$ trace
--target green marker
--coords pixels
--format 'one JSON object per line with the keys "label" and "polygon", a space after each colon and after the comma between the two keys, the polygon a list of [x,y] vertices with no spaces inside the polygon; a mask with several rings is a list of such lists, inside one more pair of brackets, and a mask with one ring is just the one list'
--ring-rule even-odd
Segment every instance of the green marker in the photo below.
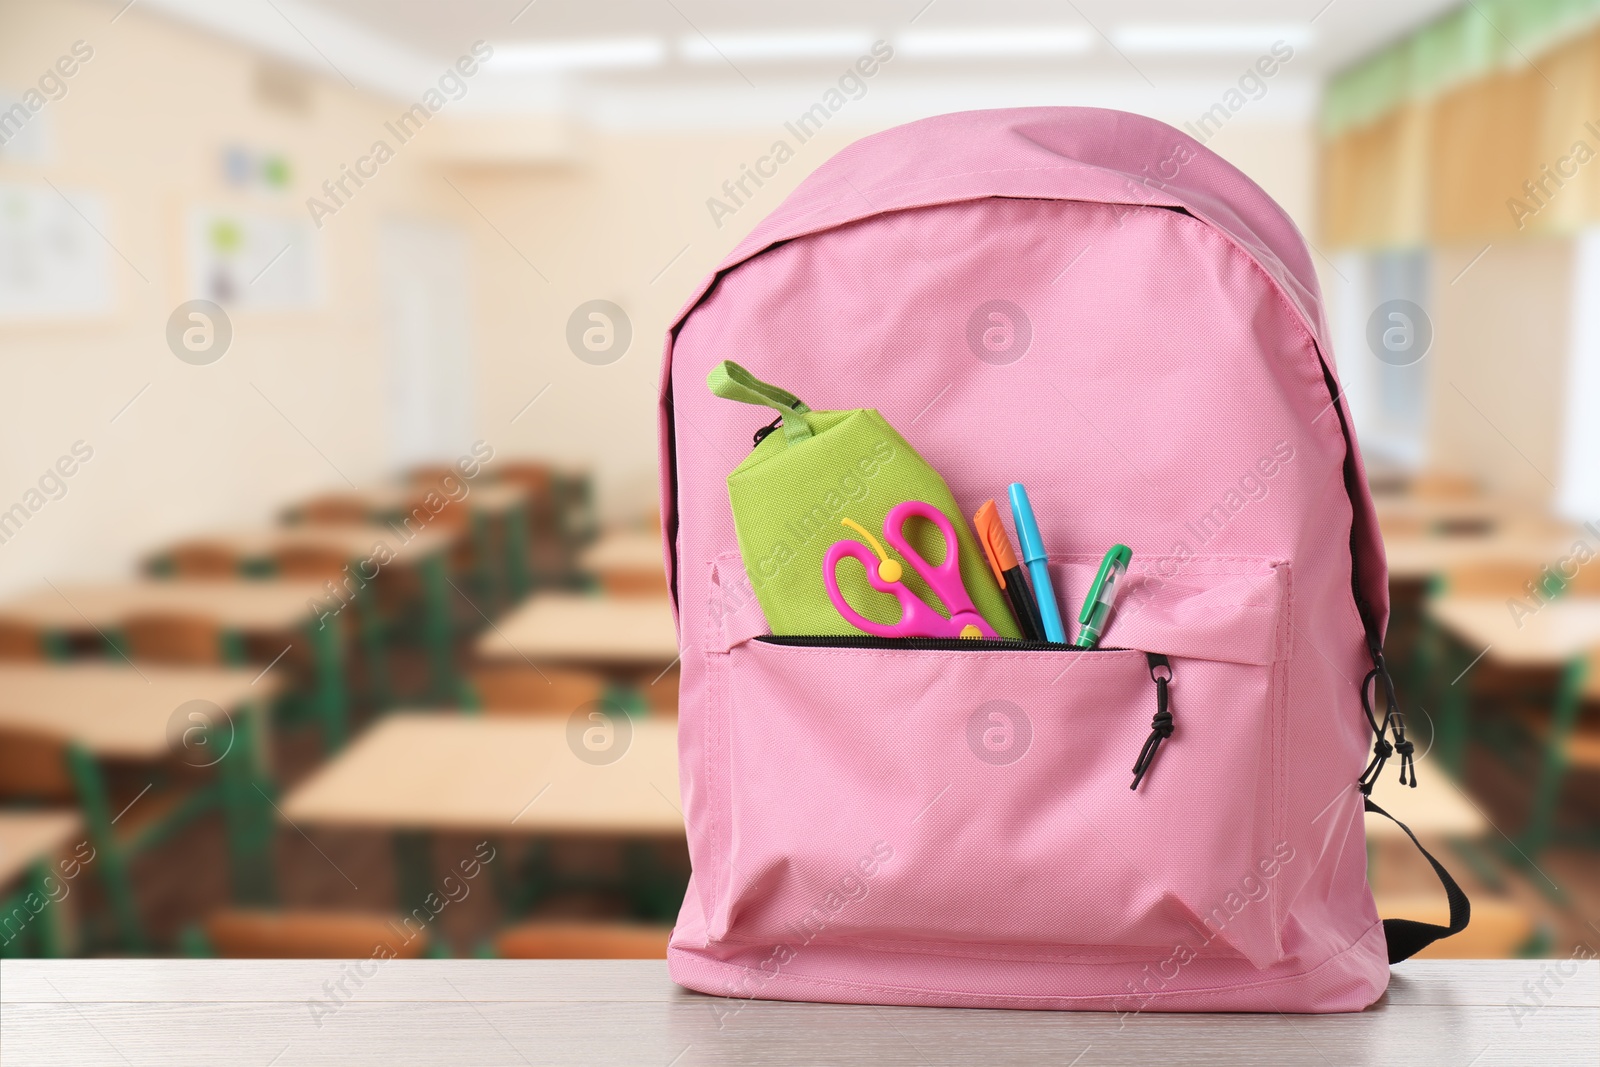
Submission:
{"label": "green marker", "polygon": [[1128,568],[1132,554],[1127,545],[1115,544],[1105,555],[1079,614],[1080,631],[1074,646],[1081,649],[1092,649],[1097,646],[1101,635],[1110,618],[1118,580]]}

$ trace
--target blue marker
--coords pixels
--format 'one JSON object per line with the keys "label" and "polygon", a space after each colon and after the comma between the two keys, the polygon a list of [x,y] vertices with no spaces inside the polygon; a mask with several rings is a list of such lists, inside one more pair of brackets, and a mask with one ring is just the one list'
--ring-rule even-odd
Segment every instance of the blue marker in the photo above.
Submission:
{"label": "blue marker", "polygon": [[1047,556],[1036,520],[1024,486],[1020,483],[1011,483],[1009,490],[1014,525],[1019,539],[1022,556],[1033,582],[1035,596],[1041,616],[1046,640],[1058,643],[1066,643],[1066,635],[1048,570]]}

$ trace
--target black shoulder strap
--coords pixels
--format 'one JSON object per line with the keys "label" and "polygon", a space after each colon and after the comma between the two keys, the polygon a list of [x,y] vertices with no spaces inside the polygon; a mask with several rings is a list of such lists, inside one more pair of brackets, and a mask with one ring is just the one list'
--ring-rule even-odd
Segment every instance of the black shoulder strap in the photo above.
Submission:
{"label": "black shoulder strap", "polygon": [[1470,920],[1470,901],[1451,875],[1419,841],[1409,828],[1373,802],[1367,797],[1365,801],[1365,810],[1387,817],[1404,831],[1432,867],[1444,887],[1449,905],[1449,926],[1445,926],[1406,919],[1384,919],[1383,924],[1387,945],[1389,963],[1394,964],[1409,958],[1436,941],[1458,933],[1466,928]]}

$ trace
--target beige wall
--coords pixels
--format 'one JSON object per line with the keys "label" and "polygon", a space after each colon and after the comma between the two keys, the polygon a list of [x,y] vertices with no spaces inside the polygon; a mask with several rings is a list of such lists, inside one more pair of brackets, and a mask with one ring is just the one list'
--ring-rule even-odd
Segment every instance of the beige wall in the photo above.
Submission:
{"label": "beige wall", "polygon": [[1551,502],[1559,474],[1572,281],[1571,241],[1550,239],[1496,244],[1468,269],[1483,245],[1436,248],[1433,264],[1433,315],[1436,329],[1430,385],[1429,463],[1476,477],[1492,490],[1536,502]]}
{"label": "beige wall", "polygon": [[[299,116],[257,103],[253,88],[255,60],[242,49],[132,8],[111,25],[115,6],[65,0],[49,4],[13,2],[0,5],[0,85],[21,89],[82,38],[95,49],[60,100],[44,108],[55,125],[56,158],[42,165],[0,164],[0,181],[96,191],[108,200],[116,306],[107,317],[26,326],[0,325],[8,398],[0,457],[0,508],[11,506],[76,439],[89,443],[95,455],[69,482],[67,496],[46,505],[0,549],[0,589],[123,570],[143,548],[204,527],[266,519],[279,504],[319,487],[344,484],[334,466],[359,483],[381,473],[387,446],[375,231],[382,219],[396,215],[464,220],[469,212],[406,147],[321,231],[327,292],[322,308],[302,312],[235,314],[233,347],[209,367],[183,364],[165,346],[166,320],[183,295],[182,219],[190,205],[219,204],[304,218],[308,192],[367,148],[397,105],[322,79],[311,78],[311,114]],[[285,193],[232,191],[220,177],[221,149],[231,143],[287,154],[295,171],[295,188]],[[111,419],[148,383],[142,395],[112,424]]]}
{"label": "beige wall", "polygon": [[[180,363],[164,346],[165,319],[183,296],[180,220],[190,204],[246,204],[253,210],[298,215],[323,179],[364,151],[400,106],[313,75],[311,116],[294,116],[258,103],[251,86],[256,60],[242,48],[132,8],[111,26],[113,6],[77,0],[45,5],[0,0],[0,86],[28,83],[78,38],[96,48],[62,101],[47,106],[57,125],[60,158],[45,167],[0,164],[0,180],[96,189],[111,202],[110,239],[149,281],[114,257],[117,310],[103,319],[0,330],[12,405],[0,431],[0,508],[10,505],[78,438],[96,450],[63,499],[46,505],[0,552],[0,589],[123,571],[144,551],[201,528],[266,520],[284,502],[312,491],[387,475],[386,383],[376,237],[385,219],[427,217],[455,223],[470,238],[476,430],[500,455],[531,454],[590,464],[612,517],[640,516],[654,509],[656,380],[664,328],[697,283],[803,176],[864,130],[831,129],[809,142],[737,214],[716,226],[705,201],[782,134],[781,123],[738,131],[581,132],[567,162],[464,165],[462,139],[437,126],[406,147],[323,228],[327,301],[316,311],[235,316],[234,348],[214,366]],[[1245,123],[1227,127],[1213,142],[1302,220],[1310,218],[1310,131],[1295,123]],[[602,368],[583,363],[566,348],[565,323],[576,305],[598,297],[621,304],[632,320],[633,342],[622,360]],[[220,148],[229,142],[289,155],[296,187],[286,194],[232,192],[218,175]],[[553,141],[549,119],[528,121],[532,144]],[[113,425],[109,420],[148,382],[150,386]]]}
{"label": "beige wall", "polygon": [[[771,145],[775,133],[760,130],[749,134],[591,135],[583,139],[580,162],[569,167],[452,174],[452,180],[499,228],[473,227],[480,424],[486,437],[507,443],[508,450],[594,464],[607,512],[622,519],[654,510],[657,385],[665,329],[701,279],[813,168],[854,137],[842,133],[813,139],[737,213],[716,225],[704,202]],[[597,367],[577,359],[564,338],[569,316],[577,306],[592,299],[609,299],[626,310],[633,327],[632,345],[618,362]],[[549,390],[513,424],[509,421],[545,386]]]}

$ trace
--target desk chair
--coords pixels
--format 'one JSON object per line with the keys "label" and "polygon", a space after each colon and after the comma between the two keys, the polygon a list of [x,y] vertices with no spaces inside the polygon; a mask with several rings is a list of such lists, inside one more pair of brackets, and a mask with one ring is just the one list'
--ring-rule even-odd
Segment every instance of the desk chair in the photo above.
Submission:
{"label": "desk chair", "polygon": [[470,672],[470,683],[478,707],[488,714],[535,714],[568,715],[585,704],[600,700],[607,694],[610,682],[600,673],[576,669],[549,667],[537,669],[527,664],[479,666]]}
{"label": "desk chair", "polygon": [[664,573],[658,570],[621,570],[604,572],[599,577],[600,588],[607,596],[624,597],[663,597],[669,593]]}
{"label": "desk chair", "polygon": [[0,661],[38,661],[46,658],[46,644],[42,633],[36,628],[32,626],[0,619]]}
{"label": "desk chair", "polygon": [[[393,702],[389,675],[387,642],[391,628],[381,608],[376,581],[362,582],[360,574],[352,574],[349,568],[350,560],[339,550],[313,545],[296,545],[281,548],[272,555],[273,573],[285,579],[331,582],[336,589],[350,596],[354,604],[354,615],[340,614],[336,620],[359,638],[367,669],[369,698],[379,707],[387,707]],[[379,578],[394,578],[380,572]]]}
{"label": "desk chair", "polygon": [[1410,479],[1406,490],[1407,494],[1421,499],[1465,499],[1481,495],[1482,488],[1477,479],[1464,475],[1437,469],[1428,469],[1416,473]]}
{"label": "desk chair", "polygon": [[186,932],[184,940],[185,955],[262,959],[369,959],[384,945],[394,958],[414,959],[426,954],[431,941],[425,928],[404,925],[403,917],[358,912],[254,909],[225,909],[212,913],[201,926]]}
{"label": "desk chair", "polygon": [[[1525,704],[1542,689],[1548,689],[1548,678],[1541,672],[1533,674],[1482,661],[1472,664],[1482,649],[1467,649],[1449,638],[1425,611],[1415,667],[1416,691],[1440,711],[1437,740],[1443,760],[1459,782],[1464,777],[1466,752],[1472,729],[1472,699],[1476,696],[1491,696],[1512,704]],[[1542,597],[1559,595],[1561,586],[1547,582],[1540,567],[1525,561],[1487,561],[1445,570],[1431,582],[1430,595],[1460,595],[1495,599],[1528,598],[1528,588],[1540,589]]]}
{"label": "desk chair", "polygon": [[164,612],[149,612],[128,616],[120,626],[121,646],[132,660],[169,665],[206,666],[243,663],[244,657],[238,642],[215,620],[206,616]]}
{"label": "desk chair", "polygon": [[[471,491],[459,499],[453,499],[440,483],[414,484],[399,513],[388,517],[392,526],[398,524],[408,529],[428,527],[449,531],[466,531],[469,536],[457,538],[448,556],[450,571],[467,577],[467,584],[478,601],[471,605],[461,605],[459,593],[452,591],[446,602],[452,637],[463,627],[474,627],[481,624],[484,603],[493,611],[496,580],[495,554],[490,517],[475,508]],[[451,474],[456,482],[466,484],[457,474]]]}
{"label": "desk chair", "polygon": [[183,579],[230,578],[238,576],[242,570],[242,560],[228,547],[200,541],[180,544],[167,553],[160,570],[163,575]]}
{"label": "desk chair", "polygon": [[370,520],[372,510],[367,501],[358,495],[333,493],[311,499],[295,510],[296,517],[301,522],[321,524],[340,524],[363,523]]}
{"label": "desk chair", "polygon": [[103,884],[122,949],[132,952],[146,952],[149,947],[130,873],[133,858],[164,841],[203,812],[211,799],[188,783],[156,783],[146,794],[116,800],[117,815],[98,763],[87,751],[60,738],[0,727],[0,800],[80,806],[95,856],[87,865]]}
{"label": "desk chair", "polygon": [[434,463],[430,464],[419,464],[407,470],[405,480],[414,485],[440,486],[446,478],[462,479],[461,473],[455,465],[446,463]]}
{"label": "desk chair", "polygon": [[[1600,702],[1600,648],[1592,650],[1570,662],[1564,671],[1555,700],[1548,715],[1534,715],[1529,725],[1531,732],[1542,744],[1543,750],[1529,823],[1518,840],[1521,850],[1531,857],[1555,840],[1560,791],[1567,775],[1574,767],[1591,772],[1600,771],[1600,723],[1592,713],[1586,722],[1580,722],[1584,708],[1594,709]],[[1600,841],[1591,830],[1581,840],[1592,846]]]}
{"label": "desk chair", "polygon": [[494,466],[494,475],[498,481],[523,487],[528,493],[530,547],[539,542],[558,534],[553,499],[554,473],[548,464],[531,461],[511,461]]}
{"label": "desk chair", "polygon": [[526,460],[508,462],[496,467],[499,480],[525,486],[529,492],[531,551],[542,563],[543,576],[547,583],[563,584],[571,580],[578,550],[596,536],[599,528],[591,480],[586,473],[557,470],[549,464]]}
{"label": "desk chair", "polygon": [[[1463,685],[1451,685],[1442,706],[1442,755],[1459,779],[1464,769],[1466,748],[1471,732],[1471,696],[1490,694],[1520,706],[1517,720],[1499,724],[1534,740],[1542,748],[1529,820],[1518,842],[1518,861],[1526,861],[1553,841],[1561,788],[1572,765],[1591,767],[1600,746],[1591,742],[1592,730],[1579,727],[1583,706],[1600,701],[1600,649],[1571,660],[1553,680],[1548,671],[1528,671],[1482,663],[1471,669],[1469,693]],[[1599,559],[1579,567],[1572,577],[1551,574],[1527,564],[1485,564],[1446,573],[1440,582],[1445,590],[1478,596],[1527,599],[1529,581],[1547,598],[1566,596],[1600,596],[1600,563]],[[1447,657],[1445,672],[1454,678],[1478,651],[1455,647],[1453,660]],[[1501,754],[1515,751],[1515,736],[1493,746]],[[1432,624],[1430,646],[1443,642]],[[1542,694],[1555,692],[1547,707]]]}
{"label": "desk chair", "polygon": [[536,553],[548,546],[559,542],[560,532],[553,500],[554,476],[550,465],[532,461],[511,461],[498,465],[494,468],[496,480],[525,488],[528,494],[526,532],[528,540],[527,547],[530,553]]}
{"label": "desk chair", "polygon": [[574,921],[530,921],[510,927],[495,937],[493,944],[495,955],[507,959],[664,959],[671,932],[671,926],[612,922]]}
{"label": "desk chair", "polygon": [[560,527],[575,549],[587,544],[598,538],[600,526],[594,492],[593,479],[586,470],[555,471],[552,486],[552,497]]}
{"label": "desk chair", "polygon": [[680,667],[674,666],[658,676],[646,677],[642,678],[638,686],[652,712],[659,714],[677,716],[679,708],[679,692],[681,673]]}

